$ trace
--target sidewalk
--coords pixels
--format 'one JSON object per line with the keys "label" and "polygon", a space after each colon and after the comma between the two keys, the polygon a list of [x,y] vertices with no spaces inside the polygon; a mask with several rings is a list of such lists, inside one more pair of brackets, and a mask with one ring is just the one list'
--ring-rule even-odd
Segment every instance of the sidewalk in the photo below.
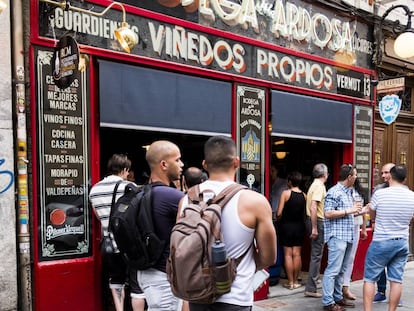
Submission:
{"label": "sidewalk", "polygon": [[[256,301],[253,307],[253,311],[283,310],[284,311],[312,311],[316,310],[321,311],[324,309],[320,298],[312,298],[304,296],[304,286],[301,287],[295,290],[288,290],[281,285],[287,280],[281,279],[278,285],[269,287],[269,292],[268,299]],[[414,310],[414,260],[407,263],[404,275],[403,290],[402,297],[403,303],[403,307],[399,307],[398,310]],[[355,309],[347,309],[359,311],[363,309],[362,296],[363,284],[363,280],[359,280],[351,283],[350,289],[357,297]],[[378,311],[383,311],[388,310],[388,303],[380,303],[374,304],[373,310]],[[307,274],[302,272],[303,283],[306,282]],[[387,287],[387,297],[389,292],[389,284]],[[317,291],[321,292],[321,288]]]}

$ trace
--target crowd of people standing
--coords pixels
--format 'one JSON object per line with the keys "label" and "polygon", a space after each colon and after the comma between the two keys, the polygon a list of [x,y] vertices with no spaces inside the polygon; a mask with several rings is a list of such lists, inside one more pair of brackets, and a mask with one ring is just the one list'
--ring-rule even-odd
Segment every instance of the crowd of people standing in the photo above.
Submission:
{"label": "crowd of people standing", "polygon": [[[367,238],[366,223],[362,215],[369,213],[374,231],[373,238],[365,259],[364,284],[364,310],[372,311],[372,303],[386,300],[386,281],[390,281],[389,311],[402,304],[400,300],[404,267],[408,254],[408,228],[414,214],[414,193],[404,185],[407,173],[404,166],[388,163],[382,167],[383,184],[376,186],[370,199],[368,188],[364,190],[359,182],[357,168],[350,164],[340,165],[338,172],[338,182],[327,190],[325,184],[329,177],[328,167],[323,163],[316,163],[312,171],[313,179],[307,191],[303,191],[303,175],[297,171],[288,172],[286,179],[280,177],[276,166],[272,164],[271,177],[271,194],[269,200],[259,193],[250,189],[243,190],[230,200],[222,219],[224,235],[228,254],[236,257],[242,253],[248,253],[243,258],[231,292],[222,296],[212,306],[184,302],[173,295],[166,273],[166,263],[170,250],[167,242],[162,256],[152,268],[144,270],[134,270],[124,262],[113,239],[114,254],[103,256],[104,268],[107,274],[112,300],[117,311],[124,311],[125,297],[125,284],[129,285],[130,303],[134,311],[143,311],[146,305],[149,310],[231,310],[251,310],[253,303],[253,279],[256,270],[275,264],[277,244],[281,246],[277,255],[282,258],[287,280],[283,285],[289,291],[304,286],[304,296],[321,299],[324,310],[339,311],[355,307],[356,296],[351,290],[353,264],[359,240]],[[155,231],[164,241],[169,241],[170,233],[186,204],[186,191],[193,185],[200,184],[200,188],[212,190],[217,194],[233,181],[239,165],[235,144],[230,137],[215,136],[206,141],[204,153],[203,169],[192,167],[184,169],[179,147],[170,141],[154,141],[147,150],[146,159],[150,169],[148,183],[163,183],[165,187],[153,187],[153,210]],[[111,201],[120,197],[125,187],[133,178],[130,161],[126,155],[114,154],[108,163],[108,175],[91,188],[90,201],[96,215],[100,221],[103,236],[112,236],[108,229]],[[302,261],[302,249],[305,239],[309,239],[310,250],[307,280],[301,281]],[[327,264],[321,280],[321,262],[325,245],[328,250]],[[322,283],[322,293],[318,292],[318,283]],[[379,289],[375,295],[375,282]],[[256,248],[250,248],[254,240]],[[239,219],[235,224],[235,217]]]}
{"label": "crowd of people standing", "polygon": [[[269,202],[264,195],[249,189],[242,189],[230,199],[222,213],[221,228],[226,247],[226,252],[230,258],[240,258],[237,267],[237,272],[229,293],[221,294],[213,304],[189,303],[174,296],[166,272],[166,263],[170,254],[170,239],[171,231],[177,220],[181,218],[188,202],[186,192],[191,185],[199,184],[200,189],[207,189],[217,194],[227,186],[233,184],[240,161],[236,151],[236,145],[231,138],[224,136],[214,136],[206,141],[204,148],[203,170],[193,167],[184,170],[179,147],[172,142],[163,140],[153,142],[147,150],[146,159],[150,169],[148,184],[156,183],[164,186],[152,187],[152,209],[155,235],[166,242],[163,254],[152,268],[136,271],[124,263],[112,237],[115,249],[114,253],[103,255],[104,259],[110,263],[103,268],[108,274],[108,279],[115,311],[124,311],[125,301],[131,300],[133,311],[143,311],[146,305],[148,310],[251,310],[253,303],[253,281],[256,270],[268,267],[276,261],[276,235],[272,220],[272,210]],[[111,202],[119,198],[128,182],[132,163],[125,154],[114,154],[108,163],[108,175],[92,187],[89,197],[93,209],[101,224],[102,236],[111,236],[108,230],[108,221],[110,216]],[[125,284],[130,284],[130,300],[125,298]]]}
{"label": "crowd of people standing", "polygon": [[[321,299],[324,310],[335,311],[342,311],[348,308],[355,308],[356,295],[350,290],[355,256],[360,239],[366,239],[368,235],[364,215],[370,215],[373,237],[365,257],[363,301],[365,311],[372,311],[372,304],[387,301],[385,292],[387,279],[390,283],[389,310],[395,310],[397,306],[402,306],[401,293],[404,268],[409,253],[408,238],[409,226],[414,214],[414,194],[405,184],[407,173],[405,166],[388,163],[382,167],[381,175],[384,182],[374,188],[371,200],[368,189],[363,189],[359,181],[357,168],[351,164],[341,164],[338,173],[338,182],[327,190],[325,184],[329,175],[327,165],[318,162],[312,170],[314,179],[307,192],[299,199],[301,191],[295,185],[301,182],[292,177],[301,175],[296,172],[288,174],[287,183],[289,190],[282,191],[276,212],[277,218],[276,224],[279,243],[284,246],[284,266],[288,282],[282,285],[289,289],[299,288],[301,284],[297,281],[300,270],[300,249],[304,240],[292,236],[291,228],[296,228],[295,232],[303,232],[303,226],[306,225],[310,246],[308,278],[305,283],[304,296]],[[321,261],[325,245],[328,249],[327,264],[321,281]],[[317,291],[317,285],[322,281],[322,294]],[[375,294],[375,282],[378,289]]]}

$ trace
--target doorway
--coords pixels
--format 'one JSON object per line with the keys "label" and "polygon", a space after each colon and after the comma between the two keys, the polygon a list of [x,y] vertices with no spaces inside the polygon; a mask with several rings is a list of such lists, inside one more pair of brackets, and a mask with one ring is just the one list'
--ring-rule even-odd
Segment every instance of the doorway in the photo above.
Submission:
{"label": "doorway", "polygon": [[[303,178],[300,188],[306,194],[313,180],[312,172],[314,164],[321,163],[326,164],[330,173],[325,184],[327,190],[334,185],[333,175],[332,172],[336,170],[336,166],[343,161],[343,143],[310,139],[291,138],[279,136],[272,136],[271,143],[271,161],[275,163],[278,170],[278,176],[286,179],[288,174],[293,171],[297,171],[301,173]],[[301,250],[302,264],[302,271],[308,271],[310,256],[310,241],[307,233]],[[325,248],[321,264],[322,271],[325,269],[327,261],[327,252]],[[280,271],[280,265],[283,265],[283,256],[279,260],[279,265],[272,266],[273,270],[276,274]],[[278,249],[279,254],[282,254],[283,248]],[[278,280],[277,275],[273,277]]]}
{"label": "doorway", "polygon": [[156,140],[168,140],[176,144],[181,149],[182,160],[184,164],[184,169],[191,166],[202,167],[202,161],[204,157],[203,152],[203,147],[205,142],[210,136],[166,132],[144,131],[132,129],[122,129],[101,127],[100,132],[100,142],[101,162],[100,173],[102,177],[107,174],[106,166],[108,159],[115,153],[120,153],[127,154],[132,162],[132,169],[134,170],[136,182],[139,184],[146,182],[150,172],[149,168],[145,159],[146,147]]}
{"label": "doorway", "polygon": [[[277,164],[280,178],[286,178],[288,173],[294,171],[299,171],[303,176],[303,181],[301,187],[302,190],[306,192],[313,180],[312,172],[314,164],[323,163],[327,165],[329,171],[332,172],[337,162],[342,160],[342,143],[316,140],[314,139],[303,139],[272,136],[272,148],[271,161]],[[327,190],[333,185],[332,174],[330,174],[326,183]]]}

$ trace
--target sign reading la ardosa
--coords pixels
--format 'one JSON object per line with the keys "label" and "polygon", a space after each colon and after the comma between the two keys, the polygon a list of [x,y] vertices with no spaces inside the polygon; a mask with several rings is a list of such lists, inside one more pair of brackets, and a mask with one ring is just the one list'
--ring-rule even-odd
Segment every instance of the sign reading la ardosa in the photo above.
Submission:
{"label": "sign reading la ardosa", "polygon": [[[341,67],[340,62],[336,66],[292,54],[226,38],[168,23],[136,15],[128,14],[127,21],[132,31],[139,34],[140,42],[131,50],[132,54],[221,72],[304,88],[369,100],[373,87],[370,82],[371,76],[362,72]],[[96,17],[89,14],[71,11],[65,11],[58,7],[48,10],[49,14],[39,14],[39,35],[47,37],[62,36],[70,32],[76,33],[79,43],[95,47],[123,52],[114,36],[113,30],[120,26],[121,12],[112,9],[103,17]],[[76,4],[86,9],[92,9],[89,3]],[[93,10],[98,11],[99,7],[94,6]]]}
{"label": "sign reading la ardosa", "polygon": [[266,103],[266,93],[264,89],[245,85],[237,84],[237,95],[236,103],[237,115],[237,132],[236,130],[238,154],[240,158],[240,165],[237,177],[238,182],[248,186],[250,189],[263,193],[265,189],[264,184],[265,151],[266,137],[265,129]]}

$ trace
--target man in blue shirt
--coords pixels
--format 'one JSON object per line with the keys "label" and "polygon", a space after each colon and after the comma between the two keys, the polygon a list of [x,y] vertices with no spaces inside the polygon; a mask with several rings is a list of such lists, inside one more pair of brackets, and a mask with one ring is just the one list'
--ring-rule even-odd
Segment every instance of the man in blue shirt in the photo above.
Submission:
{"label": "man in blue shirt", "polygon": [[138,278],[139,284],[144,292],[148,306],[148,310],[169,311],[178,309],[179,301],[173,294],[166,274],[166,261],[169,255],[170,247],[169,243],[171,231],[176,221],[179,202],[184,195],[184,193],[173,187],[169,187],[170,183],[179,180],[182,172],[183,164],[179,147],[170,141],[160,140],[152,143],[146,153],[146,159],[151,171],[149,183],[161,182],[166,186],[157,186],[152,189],[152,199],[154,230],[157,236],[162,240],[166,241],[164,251],[161,257],[152,268],[138,271]]}
{"label": "man in blue shirt", "polygon": [[339,180],[337,184],[328,190],[324,204],[324,237],[328,247],[328,263],[324,273],[322,288],[322,301],[325,310],[334,311],[343,311],[346,307],[350,308],[355,307],[354,303],[345,300],[342,293],[343,277],[345,267],[345,263],[351,252],[353,241],[356,237],[354,235],[354,214],[360,213],[362,209],[362,202],[353,202],[352,189],[357,176],[357,170],[352,164],[345,164],[340,167],[339,174]]}

